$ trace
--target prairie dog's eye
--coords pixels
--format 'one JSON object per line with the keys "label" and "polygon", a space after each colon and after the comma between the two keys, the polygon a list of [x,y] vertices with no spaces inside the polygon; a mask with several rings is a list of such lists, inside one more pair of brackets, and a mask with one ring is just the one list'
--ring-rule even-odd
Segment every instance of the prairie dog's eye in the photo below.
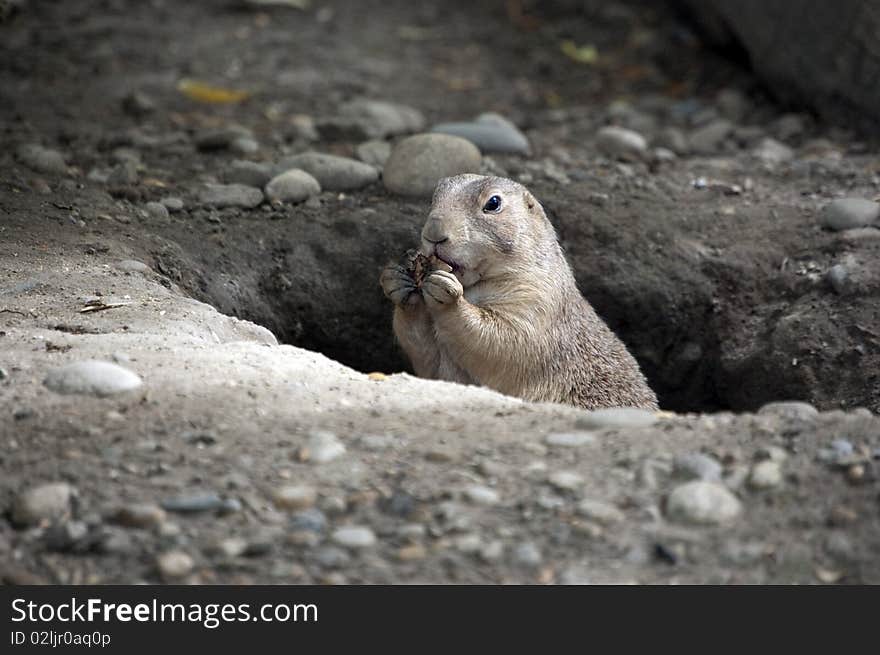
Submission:
{"label": "prairie dog's eye", "polygon": [[492,195],[488,200],[484,206],[482,211],[485,213],[496,213],[500,211],[502,204],[502,198],[498,195]]}

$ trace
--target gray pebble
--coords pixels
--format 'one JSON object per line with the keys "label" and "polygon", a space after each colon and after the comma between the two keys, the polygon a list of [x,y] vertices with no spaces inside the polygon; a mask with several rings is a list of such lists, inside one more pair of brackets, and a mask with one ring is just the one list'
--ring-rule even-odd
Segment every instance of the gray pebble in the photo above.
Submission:
{"label": "gray pebble", "polygon": [[818,410],[808,403],[800,401],[777,401],[766,404],[759,409],[757,415],[769,415],[778,416],[787,419],[791,419],[805,421],[814,421],[818,416]]}
{"label": "gray pebble", "polygon": [[751,471],[748,482],[752,488],[761,490],[773,488],[779,486],[783,480],[780,464],[776,461],[770,460],[765,460],[755,464]]}
{"label": "gray pebble", "polygon": [[338,440],[334,433],[323,431],[316,431],[311,434],[307,444],[308,460],[315,463],[320,464],[329,462],[345,454],[346,448],[344,444]]}
{"label": "gray pebble", "polygon": [[749,112],[751,105],[747,97],[737,89],[731,88],[725,88],[720,91],[716,97],[716,104],[721,115],[726,118],[735,123],[742,122]]}
{"label": "gray pebble", "polygon": [[376,543],[376,536],[370,528],[363,526],[344,526],[333,531],[331,538],[335,543],[346,548],[357,549],[366,548],[372,546]]}
{"label": "gray pebble", "polygon": [[272,178],[265,187],[265,192],[268,200],[295,203],[301,202],[321,192],[321,185],[311,174],[299,169],[291,169]]}
{"label": "gray pebble", "polygon": [[79,394],[103,397],[135,389],[143,385],[140,377],[131,371],[111,362],[95,360],[85,360],[70,364],[51,370],[44,380],[44,385],[50,390],[60,394]]}
{"label": "gray pebble", "polygon": [[498,503],[500,499],[498,492],[488,487],[480,485],[474,485],[467,487],[464,491],[464,496],[470,501],[476,504],[487,505],[493,505]]}
{"label": "gray pebble", "polygon": [[43,536],[44,542],[48,550],[56,552],[66,552],[80,550],[84,546],[88,546],[86,542],[89,533],[89,529],[85,522],[79,521],[66,521],[51,524]]}
{"label": "gray pebble", "polygon": [[200,493],[180,496],[163,500],[160,506],[167,511],[186,514],[218,510],[224,506],[224,501],[215,493]]}
{"label": "gray pebble", "polygon": [[675,488],[670,495],[667,502],[667,512],[671,520],[703,525],[715,525],[724,523],[732,520],[741,513],[741,505],[738,499],[725,487],[717,483],[699,480],[686,483]]}
{"label": "gray pebble", "polygon": [[596,137],[596,146],[601,152],[610,157],[627,161],[637,161],[646,157],[648,145],[646,139],[639,133],[629,129],[616,126],[605,126],[598,131]]}
{"label": "gray pebble", "polygon": [[716,459],[698,452],[692,452],[676,456],[673,463],[673,472],[678,476],[685,479],[694,479],[712,481],[720,481],[722,474],[722,466]]}
{"label": "gray pebble", "polygon": [[177,550],[173,550],[162,553],[157,557],[156,562],[157,568],[162,578],[167,581],[177,580],[190,574],[194,568],[195,563],[192,557],[183,551]]}
{"label": "gray pebble", "polygon": [[560,447],[578,447],[593,444],[597,441],[593,433],[585,431],[578,431],[576,432],[554,433],[548,434],[544,441],[549,445]]}
{"label": "gray pebble", "polygon": [[129,159],[119,163],[111,169],[107,178],[107,184],[112,187],[121,187],[135,184],[139,181],[138,163],[133,160]]}
{"label": "gray pebble", "polygon": [[622,522],[625,517],[624,513],[613,505],[608,503],[591,499],[584,499],[578,503],[578,513],[582,516],[601,524],[606,525]]}
{"label": "gray pebble", "polygon": [[681,156],[689,153],[689,145],[686,136],[683,131],[678,128],[672,127],[667,127],[660,131],[655,140],[655,145],[666,148]]}
{"label": "gray pebble", "polygon": [[771,138],[764,138],[752,151],[752,155],[763,162],[772,165],[776,165],[791,161],[794,157],[794,151],[789,147],[782,143]]}
{"label": "gray pebble", "polygon": [[294,169],[301,169],[316,179],[322,189],[336,191],[356,190],[364,187],[378,180],[379,172],[375,167],[353,159],[315,152],[309,152],[282,159],[275,167],[275,172],[279,174]]}
{"label": "gray pebble", "polygon": [[689,141],[691,150],[695,153],[703,155],[708,155],[716,153],[720,149],[725,139],[732,133],[734,126],[728,121],[723,119],[719,119],[711,122],[706,125],[695,130],[690,134]]}
{"label": "gray pebble", "polygon": [[337,116],[328,118],[319,122],[317,128],[323,138],[331,140],[382,139],[392,136],[414,133],[424,129],[425,122],[424,117],[418,110],[405,105],[361,98],[353,100],[342,105]]}
{"label": "gray pebble", "polygon": [[415,135],[405,139],[394,147],[384,169],[384,184],[388,190],[401,195],[423,197],[427,198],[431,196],[438,182],[443,178],[465,173],[478,173],[480,169],[481,157],[480,151],[470,142],[459,137],[443,134],[432,133]]}
{"label": "gray pebble", "polygon": [[656,423],[658,419],[654,412],[635,408],[621,407],[594,410],[583,414],[576,420],[576,427],[583,429],[612,428],[641,428],[648,427]]}
{"label": "gray pebble", "polygon": [[260,148],[259,143],[253,138],[246,136],[242,136],[230,141],[229,148],[230,151],[240,155],[252,155],[258,152]]}
{"label": "gray pebble", "polygon": [[558,471],[551,473],[548,477],[548,482],[554,487],[560,490],[570,491],[579,488],[583,483],[583,479],[581,475],[571,471]]}
{"label": "gray pebble", "polygon": [[317,491],[312,487],[304,485],[285,485],[274,490],[272,497],[275,504],[279,507],[285,509],[303,509],[313,506],[317,498]]}
{"label": "gray pebble", "polygon": [[479,116],[472,122],[458,122],[438,124],[431,128],[431,132],[448,134],[466,139],[478,147],[482,153],[488,152],[522,154],[529,154],[530,146],[527,138],[514,124],[499,114],[493,113],[486,113]]}
{"label": "gray pebble", "polygon": [[835,231],[839,231],[868,226],[880,219],[880,203],[861,198],[850,197],[835,200],[824,206],[820,213],[820,219],[822,226]]}
{"label": "gray pebble", "polygon": [[159,200],[163,205],[167,208],[169,212],[176,212],[180,211],[184,208],[184,204],[183,200],[177,197],[166,197]]}
{"label": "gray pebble", "polygon": [[116,269],[126,272],[132,272],[145,273],[151,270],[149,266],[143,262],[136,260],[121,260],[114,265]]}
{"label": "gray pebble", "polygon": [[232,207],[247,208],[254,208],[263,202],[264,196],[260,189],[240,184],[208,184],[198,191],[198,199],[201,204],[218,208]]}
{"label": "gray pebble", "polygon": [[335,546],[325,546],[314,551],[313,556],[315,560],[323,567],[328,568],[340,568],[349,563],[350,557],[347,552]]}
{"label": "gray pebble", "polygon": [[149,528],[157,526],[166,520],[166,513],[161,507],[151,504],[138,503],[124,506],[118,509],[113,516],[114,522],[127,527]]}
{"label": "gray pebble", "polygon": [[513,554],[514,561],[518,564],[525,567],[532,568],[539,566],[543,560],[543,558],[539,548],[533,542],[523,542],[514,547]]}
{"label": "gray pebble", "polygon": [[263,188],[272,178],[272,168],[271,164],[242,160],[235,160],[228,165],[222,174],[222,178],[225,183],[232,184],[242,184],[250,187]]}
{"label": "gray pebble", "polygon": [[363,162],[379,169],[383,168],[391,153],[391,145],[387,141],[381,140],[369,140],[358,145],[356,149],[356,155]]}
{"label": "gray pebble", "polygon": [[11,517],[13,523],[24,526],[36,525],[44,520],[60,518],[70,511],[72,500],[76,493],[74,488],[66,483],[60,482],[45,484],[30,488],[17,496],[13,503]]}
{"label": "gray pebble", "polygon": [[244,554],[248,548],[248,541],[240,537],[228,537],[217,542],[205,550],[210,553],[214,553],[229,558],[233,558],[238,557]]}
{"label": "gray pebble", "polygon": [[165,205],[159,202],[149,202],[145,204],[145,209],[148,215],[155,220],[165,220],[169,218],[169,211]]}
{"label": "gray pebble", "polygon": [[846,267],[841,264],[835,264],[826,272],[826,277],[834,292],[840,295],[844,295],[849,291],[850,285],[849,275]]}
{"label": "gray pebble", "polygon": [[196,133],[194,139],[196,146],[199,150],[206,151],[219,150],[229,148],[234,141],[241,138],[251,138],[252,134],[249,129],[239,126],[230,126],[221,128],[211,128],[202,130]]}
{"label": "gray pebble", "polygon": [[52,150],[36,144],[26,144],[19,147],[16,152],[16,156],[23,164],[36,171],[46,174],[63,174],[67,173],[67,165],[63,157],[58,151]]}
{"label": "gray pebble", "polygon": [[324,513],[315,508],[310,508],[294,514],[291,518],[291,527],[295,530],[306,531],[320,533],[326,529],[327,519]]}

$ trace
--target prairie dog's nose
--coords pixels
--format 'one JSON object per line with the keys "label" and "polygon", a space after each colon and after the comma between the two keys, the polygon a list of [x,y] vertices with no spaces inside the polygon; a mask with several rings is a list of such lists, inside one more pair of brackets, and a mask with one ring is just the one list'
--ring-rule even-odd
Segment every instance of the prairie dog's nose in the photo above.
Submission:
{"label": "prairie dog's nose", "polygon": [[429,217],[429,218],[424,227],[421,235],[424,240],[434,245],[442,243],[449,239],[447,232],[441,221],[434,217]]}

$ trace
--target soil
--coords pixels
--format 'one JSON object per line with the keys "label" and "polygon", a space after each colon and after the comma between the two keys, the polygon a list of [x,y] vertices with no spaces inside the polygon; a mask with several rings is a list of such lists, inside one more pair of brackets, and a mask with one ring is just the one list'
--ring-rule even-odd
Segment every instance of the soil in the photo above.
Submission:
{"label": "soil", "polygon": [[[880,160],[874,140],[776,104],[739,65],[703,48],[686,26],[652,3],[558,3],[549,8],[519,2],[313,2],[307,10],[230,3],[98,0],[74,3],[21,3],[0,25],[0,349],[0,507],[9,510],[22,490],[44,482],[65,481],[76,487],[75,502],[51,521],[26,528],[0,517],[0,573],[7,582],[118,583],[167,581],[156,558],[170,549],[190,554],[193,569],[174,581],[263,583],[640,582],[880,582],[877,462],[879,457],[880,365],[880,231],[875,226],[837,232],[822,229],[818,213],[833,197],[880,197]],[[307,127],[358,96],[417,107],[430,125],[496,111],[516,123],[531,141],[532,155],[487,155],[485,169],[519,179],[539,198],[558,231],[584,294],[636,355],[667,412],[648,427],[597,425],[574,408],[524,403],[483,389],[415,379],[392,339],[389,306],[377,284],[380,268],[415,245],[429,202],[396,197],[379,182],[356,192],[324,192],[312,203],[217,210],[199,204],[198,191],[236,159],[267,161],[309,149],[353,157],[358,140],[322,138]],[[734,134],[704,152],[655,152],[644,161],[617,162],[597,152],[596,130],[616,122],[645,133],[654,144],[670,125],[691,135],[726,111],[718,93],[733,88],[746,103]],[[684,480],[674,458],[697,451],[714,459],[743,509],[736,519],[718,526],[686,526],[669,516],[667,498]],[[107,398],[56,395],[41,383],[50,369],[70,362],[93,358],[117,361],[144,378],[142,389]],[[216,492],[227,504],[191,514],[167,513],[155,526],[125,527],[112,519],[120,507]],[[246,126],[261,148],[252,156],[196,147],[200,130]],[[20,144],[38,143],[63,153],[69,169],[60,174],[34,172],[15,156]],[[182,78],[251,93],[243,103],[198,103],[177,89]],[[361,549],[334,541],[334,529],[349,525],[369,526],[378,541]],[[784,476],[769,489],[748,484],[750,470],[767,457],[778,462]],[[308,454],[323,431],[347,447],[343,456],[319,465]],[[272,499],[285,484],[314,488],[317,497],[294,510]],[[778,164],[753,155],[764,137],[792,147],[792,157]],[[548,434],[585,430],[593,441],[577,449],[548,446]],[[612,505],[619,513],[599,520],[576,509],[585,498]],[[596,63],[575,62],[560,45],[596,46]],[[146,211],[147,202],[183,198],[183,209],[166,216]],[[804,400],[821,412],[762,410],[765,403]],[[582,479],[570,490],[548,481],[558,471],[574,471]],[[851,271],[845,285],[832,285],[827,272],[837,263]],[[136,175],[105,179],[92,173],[122,169],[135,160]],[[483,503],[467,490],[474,485],[494,489],[498,498]],[[119,307],[81,313],[94,297]],[[83,526],[76,537],[58,539],[59,526]],[[247,543],[240,553],[217,545],[232,537]]]}

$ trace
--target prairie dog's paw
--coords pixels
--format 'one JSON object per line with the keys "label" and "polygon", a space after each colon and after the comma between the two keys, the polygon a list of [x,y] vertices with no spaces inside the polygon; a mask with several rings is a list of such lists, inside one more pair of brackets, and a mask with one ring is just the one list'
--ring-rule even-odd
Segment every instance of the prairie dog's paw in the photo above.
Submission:
{"label": "prairie dog's paw", "polygon": [[417,291],[416,284],[407,269],[403,266],[396,264],[389,264],[382,272],[380,276],[380,284],[386,297],[396,305],[413,305],[420,301],[420,295]]}
{"label": "prairie dog's paw", "polygon": [[451,273],[440,270],[436,270],[431,272],[422,283],[422,293],[427,306],[430,308],[434,308],[453,305],[463,296],[463,287],[457,277]]}

